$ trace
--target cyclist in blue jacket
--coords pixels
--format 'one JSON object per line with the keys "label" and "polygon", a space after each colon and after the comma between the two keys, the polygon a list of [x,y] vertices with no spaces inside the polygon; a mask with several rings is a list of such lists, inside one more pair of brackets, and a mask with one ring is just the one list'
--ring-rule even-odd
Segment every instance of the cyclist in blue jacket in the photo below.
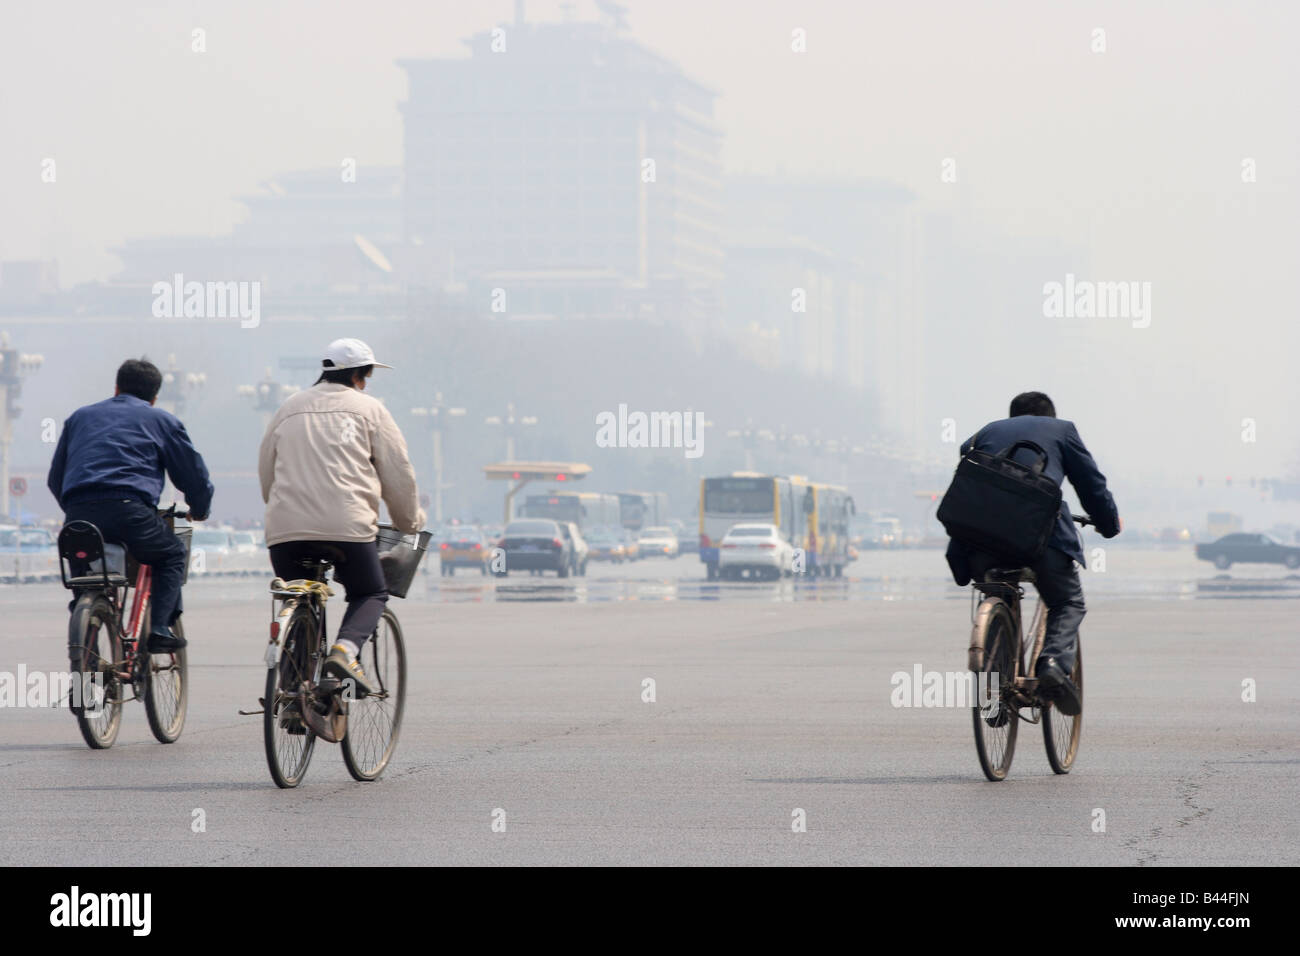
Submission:
{"label": "cyclist in blue jacket", "polygon": [[185,497],[192,519],[203,520],[208,516],[214,491],[203,459],[193,445],[182,423],[172,414],[154,405],[163,380],[160,370],[146,359],[129,359],[118,368],[114,397],[78,409],[65,421],[49,473],[47,485],[65,513],[65,521],[84,520],[98,526],[106,542],[121,543],[138,560],[153,570],[151,629],[147,648],[152,654],[184,648],[186,641],[172,632],[171,626],[181,614],[181,588],[186,565],[186,548],[156,512],[164,484],[164,471]]}

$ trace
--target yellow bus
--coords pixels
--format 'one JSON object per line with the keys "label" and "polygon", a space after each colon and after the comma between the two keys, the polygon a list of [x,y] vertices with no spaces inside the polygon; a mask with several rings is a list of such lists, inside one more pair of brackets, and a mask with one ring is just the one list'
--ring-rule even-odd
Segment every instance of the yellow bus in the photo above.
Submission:
{"label": "yellow bus", "polygon": [[735,471],[732,475],[702,478],[700,493],[700,560],[705,563],[708,580],[717,578],[718,544],[732,526],[742,523],[767,523],[775,525],[786,540],[803,551],[803,569],[810,575],[840,576],[848,562],[848,522],[854,511],[852,499],[843,487],[811,482],[803,476],[781,476]]}

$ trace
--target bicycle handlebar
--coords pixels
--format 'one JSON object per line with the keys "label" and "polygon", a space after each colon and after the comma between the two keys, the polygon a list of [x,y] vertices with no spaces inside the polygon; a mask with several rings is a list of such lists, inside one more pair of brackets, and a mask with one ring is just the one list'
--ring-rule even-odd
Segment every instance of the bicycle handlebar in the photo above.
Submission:
{"label": "bicycle handlebar", "polygon": [[158,513],[161,517],[165,517],[179,518],[187,520],[191,519],[190,512],[186,509],[182,510],[177,503],[174,503],[167,508],[159,508]]}
{"label": "bicycle handlebar", "polygon": [[1086,526],[1090,525],[1095,526],[1095,522],[1089,515],[1084,515],[1072,514],[1071,516],[1072,520],[1078,523],[1082,526]]}

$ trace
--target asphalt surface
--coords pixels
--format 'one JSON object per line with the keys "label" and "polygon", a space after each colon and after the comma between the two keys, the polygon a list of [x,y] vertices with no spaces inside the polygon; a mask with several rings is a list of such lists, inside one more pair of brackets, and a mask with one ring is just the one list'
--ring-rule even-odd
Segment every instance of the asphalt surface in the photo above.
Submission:
{"label": "asphalt surface", "polygon": [[[964,671],[970,597],[943,579],[940,554],[902,560],[864,559],[847,581],[707,586],[696,559],[599,569],[575,580],[425,576],[409,601],[393,601],[407,635],[411,683],[395,760],[379,782],[361,785],[348,777],[337,747],[318,742],[310,772],[298,790],[277,790],[266,769],[259,717],[239,717],[261,694],[269,605],[262,579],[198,581],[186,590],[191,686],[189,720],[178,744],[155,743],[139,703],[128,703],[117,744],[103,753],[87,750],[67,709],[16,707],[0,709],[0,864],[281,864],[322,862],[323,824],[347,825],[352,838],[329,854],[367,864],[1007,864],[1196,865],[1300,863],[1300,657],[1292,579],[1262,568],[1267,583],[1157,556],[1115,557],[1135,584],[1126,588],[1089,576],[1090,612],[1082,629],[1087,666],[1085,725],[1079,761],[1068,777],[1050,772],[1038,727],[1024,726],[1008,781],[986,783],[976,761],[969,708],[892,706],[895,672]],[[64,669],[65,594],[56,584],[0,587],[0,671]],[[888,588],[869,586],[885,567],[914,567]],[[1245,680],[1255,681],[1256,702],[1242,702]],[[645,679],[655,681],[655,703],[642,701]],[[807,832],[791,829],[799,809]]]}

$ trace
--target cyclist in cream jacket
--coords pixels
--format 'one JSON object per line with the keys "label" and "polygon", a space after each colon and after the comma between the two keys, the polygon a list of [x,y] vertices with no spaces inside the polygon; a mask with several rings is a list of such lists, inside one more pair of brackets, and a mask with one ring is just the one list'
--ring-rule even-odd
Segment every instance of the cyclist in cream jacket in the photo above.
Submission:
{"label": "cyclist in cream jacket", "polygon": [[259,449],[259,477],[266,508],[266,540],[276,576],[289,580],[307,576],[302,560],[325,555],[335,562],[335,577],[346,589],[347,608],[324,668],[328,675],[354,679],[361,696],[374,690],[357,660],[360,650],[377,626],[389,596],[376,545],[380,499],[386,505],[394,527],[407,534],[422,530],[427,516],[420,507],[414,471],[401,432],[383,403],[363,393],[374,367],[392,368],[376,361],[370,347],[358,339],[338,339],[327,348],[321,376],[312,387],[288,397],[272,419]]}

